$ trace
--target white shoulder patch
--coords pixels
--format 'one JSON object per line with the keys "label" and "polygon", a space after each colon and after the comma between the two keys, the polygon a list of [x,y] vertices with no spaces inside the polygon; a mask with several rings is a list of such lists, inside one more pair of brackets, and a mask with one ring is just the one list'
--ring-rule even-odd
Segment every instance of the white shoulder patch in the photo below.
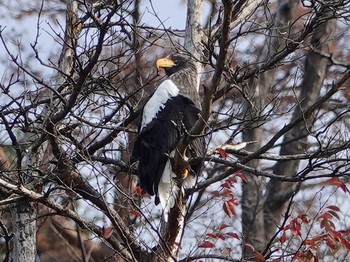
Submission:
{"label": "white shoulder patch", "polygon": [[169,98],[177,96],[179,94],[179,90],[172,80],[168,79],[167,79],[160,84],[150,99],[146,104],[143,111],[141,125],[141,130],[151,122],[153,118],[155,118],[157,113],[164,108],[165,103],[166,103]]}

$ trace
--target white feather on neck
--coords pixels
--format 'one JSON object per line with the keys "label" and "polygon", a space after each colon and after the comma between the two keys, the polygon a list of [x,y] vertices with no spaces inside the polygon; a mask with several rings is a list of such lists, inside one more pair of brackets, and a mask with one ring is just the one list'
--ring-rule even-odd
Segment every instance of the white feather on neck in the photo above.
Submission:
{"label": "white feather on neck", "polygon": [[158,112],[162,110],[165,106],[165,104],[171,97],[175,97],[179,94],[179,90],[172,80],[171,79],[167,79],[160,84],[154,93],[146,104],[143,110],[141,125],[141,130],[149,124],[156,116]]}

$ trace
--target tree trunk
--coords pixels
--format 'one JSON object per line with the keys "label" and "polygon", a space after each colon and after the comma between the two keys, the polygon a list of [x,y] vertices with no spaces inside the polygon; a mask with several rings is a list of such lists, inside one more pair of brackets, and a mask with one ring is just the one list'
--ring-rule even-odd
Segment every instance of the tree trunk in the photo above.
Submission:
{"label": "tree trunk", "polygon": [[[297,118],[320,98],[320,93],[327,70],[329,59],[321,54],[330,54],[330,46],[333,35],[335,24],[335,20],[329,20],[333,12],[330,7],[323,6],[320,11],[322,14],[319,21],[325,20],[321,24],[316,27],[312,36],[311,43],[312,50],[308,54],[305,61],[304,76],[303,81],[300,87],[301,91],[298,98],[298,102],[292,116],[291,123]],[[293,184],[272,179],[267,186],[265,208],[264,206],[265,219],[266,239],[270,239],[276,230],[276,226],[282,218],[284,205],[295,192],[296,188]],[[314,121],[315,113],[308,117],[306,115],[304,120],[285,135],[280,151],[280,156],[302,153],[306,152],[308,148],[308,143],[307,139],[308,135],[312,133],[312,124]],[[300,160],[294,160],[286,162],[277,162],[272,171],[276,174],[290,177],[296,175],[298,171]]]}
{"label": "tree trunk", "polygon": [[13,230],[13,247],[9,261],[18,262],[24,261],[29,262],[39,261],[37,256],[36,245],[36,235],[37,227],[36,223],[37,215],[37,203],[31,203],[25,199],[20,201],[13,204],[10,208]]}
{"label": "tree trunk", "polygon": [[[263,191],[265,183],[265,178],[255,176],[246,173],[248,182],[242,184],[242,223],[244,239],[243,244],[244,257],[250,257],[253,255],[249,249],[245,249],[244,245],[247,243],[252,245],[256,250],[261,251],[266,247],[266,230],[264,216],[264,206]],[[268,103],[268,92],[274,77],[275,70],[271,70],[262,74],[256,80],[254,76],[249,82],[247,90],[245,90],[246,99],[244,113],[244,117],[247,122],[247,126],[242,133],[242,138],[244,142],[255,141],[260,141],[263,134],[263,130],[260,126],[264,124],[265,108]],[[276,13],[273,17],[273,24],[266,38],[267,45],[263,49],[257,62],[267,61],[286,46],[285,36],[288,35],[286,30],[291,19],[292,14],[297,1],[280,1]],[[248,163],[249,166],[259,170],[260,160],[253,160]],[[247,150],[254,151],[259,148],[261,143],[248,144]]]}
{"label": "tree trunk", "polygon": [[[38,260],[36,248],[36,239],[37,227],[36,223],[37,215],[37,204],[32,203],[23,198],[22,200],[11,205],[10,210],[13,227],[13,248],[11,254],[11,261],[24,261],[29,262]],[[73,51],[76,45],[76,38],[79,31],[76,23],[77,19],[78,1],[72,0],[67,2],[67,16],[66,23],[65,42],[60,59],[60,67],[67,76],[72,74],[74,55]],[[30,170],[31,167],[39,166],[39,163],[43,163],[44,157],[47,152],[48,142],[44,141],[39,144],[35,144],[43,134],[38,133],[33,136],[26,134],[27,143],[31,145],[29,149],[27,149],[27,155],[25,159],[25,170],[29,170],[27,174],[20,173],[16,179],[26,187],[31,190],[34,189],[37,182],[35,178],[39,176],[34,170]],[[50,110],[44,110],[43,115],[47,115],[53,112],[58,105],[51,105]],[[18,167],[22,165],[22,159],[17,159],[18,163]],[[63,83],[64,79],[63,77],[59,77],[59,84]],[[40,131],[42,128],[38,128]]]}
{"label": "tree trunk", "polygon": [[200,79],[200,75],[202,68],[200,61],[201,61],[203,55],[202,36],[203,36],[201,24],[202,14],[202,8],[203,0],[188,0],[187,5],[187,10],[186,27],[184,45],[185,50],[191,54],[197,61],[196,65],[198,73],[197,84],[197,90],[199,90]]}

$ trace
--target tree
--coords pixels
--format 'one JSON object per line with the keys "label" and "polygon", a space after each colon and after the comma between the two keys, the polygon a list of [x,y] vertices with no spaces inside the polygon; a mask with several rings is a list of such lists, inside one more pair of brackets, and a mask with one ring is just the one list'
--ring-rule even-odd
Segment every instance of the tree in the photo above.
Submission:
{"label": "tree", "polygon": [[[0,230],[2,235],[1,254],[4,261],[186,261],[198,260],[261,261],[274,259],[278,261],[330,259],[347,260],[350,247],[345,201],[348,196],[347,179],[349,164],[348,110],[349,94],[349,1],[212,1],[204,2],[210,9],[204,13],[202,0],[187,1],[187,24],[184,30],[167,28],[159,17],[159,25],[149,25],[143,18],[143,1],[42,1],[9,3],[0,10],[11,19],[36,21],[36,32],[27,46],[9,26],[1,28],[3,72],[0,85],[1,92],[0,123],[1,140],[0,163],[0,203],[3,208]],[[161,211],[148,196],[143,194],[138,185],[136,167],[128,162],[137,131],[137,120],[145,100],[164,75],[156,70],[154,64],[156,58],[177,50],[193,54],[202,73],[200,89],[202,100],[201,118],[181,141],[179,151],[183,150],[193,137],[203,134],[207,143],[207,154],[188,161],[204,161],[204,170],[195,187],[179,195],[178,204],[171,212],[169,223],[162,220]],[[151,12],[156,18],[158,10],[150,3]]]}

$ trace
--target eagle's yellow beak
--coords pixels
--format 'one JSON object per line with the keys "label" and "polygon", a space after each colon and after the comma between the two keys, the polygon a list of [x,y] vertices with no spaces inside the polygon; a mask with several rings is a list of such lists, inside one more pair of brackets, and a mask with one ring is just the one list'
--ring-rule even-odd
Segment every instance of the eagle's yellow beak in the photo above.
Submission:
{"label": "eagle's yellow beak", "polygon": [[161,58],[156,61],[156,63],[157,69],[162,68],[169,68],[174,66],[177,64],[174,61],[168,58]]}

